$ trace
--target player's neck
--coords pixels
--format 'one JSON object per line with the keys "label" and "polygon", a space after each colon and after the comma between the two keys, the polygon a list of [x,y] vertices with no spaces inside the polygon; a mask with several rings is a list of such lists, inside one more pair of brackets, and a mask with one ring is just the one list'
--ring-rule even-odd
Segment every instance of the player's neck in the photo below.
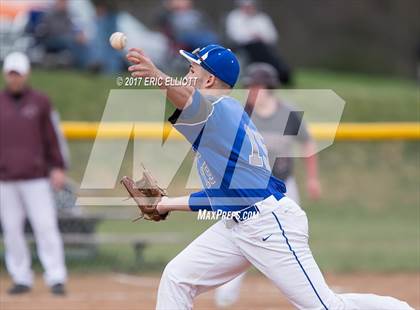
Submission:
{"label": "player's neck", "polygon": [[199,90],[202,95],[208,95],[218,97],[220,97],[228,95],[231,91],[231,89],[224,89],[204,88]]}

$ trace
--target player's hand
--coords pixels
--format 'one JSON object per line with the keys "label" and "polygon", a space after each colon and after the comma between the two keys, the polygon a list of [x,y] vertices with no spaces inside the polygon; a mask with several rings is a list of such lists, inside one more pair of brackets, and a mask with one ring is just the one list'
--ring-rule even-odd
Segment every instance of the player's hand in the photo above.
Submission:
{"label": "player's hand", "polygon": [[51,170],[50,175],[50,181],[52,186],[55,191],[59,191],[60,190],[64,187],[66,179],[66,176],[64,170],[59,168],[55,168]]}
{"label": "player's hand", "polygon": [[134,63],[128,69],[133,77],[156,77],[159,75],[159,71],[149,57],[147,57],[141,49],[135,48],[131,48],[127,54],[126,57],[129,62]]}
{"label": "player's hand", "polygon": [[320,198],[321,196],[321,185],[318,179],[316,178],[311,178],[313,179],[309,179],[307,183],[307,188],[309,196],[311,199],[316,200]]}

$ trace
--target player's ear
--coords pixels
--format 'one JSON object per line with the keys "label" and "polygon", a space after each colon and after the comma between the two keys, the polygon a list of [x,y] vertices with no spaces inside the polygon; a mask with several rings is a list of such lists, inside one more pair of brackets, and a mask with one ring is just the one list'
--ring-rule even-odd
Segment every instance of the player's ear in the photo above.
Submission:
{"label": "player's ear", "polygon": [[216,83],[216,77],[214,75],[210,74],[207,79],[205,83],[205,88],[212,88]]}

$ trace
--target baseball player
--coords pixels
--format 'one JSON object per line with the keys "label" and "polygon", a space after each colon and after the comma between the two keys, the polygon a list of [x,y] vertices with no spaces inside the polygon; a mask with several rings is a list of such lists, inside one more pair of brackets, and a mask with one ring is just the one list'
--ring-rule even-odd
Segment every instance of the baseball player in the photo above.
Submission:
{"label": "baseball player", "polygon": [[[391,297],[384,297],[371,294],[335,294],[327,285],[313,257],[308,244],[308,224],[306,214],[294,201],[287,197],[284,183],[271,175],[266,149],[261,136],[240,103],[227,95],[236,83],[240,68],[236,57],[230,50],[218,45],[210,45],[190,53],[181,49],[180,53],[191,63],[187,78],[194,78],[195,85],[181,87],[171,84],[162,84],[169,100],[177,109],[170,118],[173,125],[191,144],[196,153],[198,173],[205,189],[184,197],[163,197],[156,206],[156,210],[164,217],[171,211],[195,211],[203,209],[217,211],[228,215],[213,225],[190,244],[167,265],[163,273],[158,290],[157,309],[192,309],[194,299],[197,295],[230,281],[253,265],[274,283],[295,307],[302,309],[393,309],[412,309],[408,304]],[[150,77],[163,80],[167,78],[140,49],[130,49],[126,57],[132,64],[129,69],[133,77]]]}
{"label": "baseball player", "polygon": [[[255,63],[247,66],[241,83],[250,90],[250,95],[248,101],[252,110],[251,119],[264,139],[268,151],[268,155],[272,169],[272,174],[279,179],[284,180],[287,190],[287,196],[299,204],[300,200],[298,189],[293,173],[293,158],[290,153],[294,148],[296,142],[299,143],[304,154],[311,154],[315,147],[314,143],[307,128],[306,124],[294,111],[293,107],[280,98],[277,98],[273,90],[279,87],[280,83],[277,72],[274,67],[266,63]],[[239,298],[240,288],[245,275],[241,275],[217,289],[215,295],[215,302],[218,307],[226,307],[234,303]],[[307,175],[307,190],[310,198],[315,199],[319,198],[321,191],[318,175],[317,159],[315,155],[304,158]]]}
{"label": "baseball player", "polygon": [[9,290],[9,294],[21,294],[29,292],[33,283],[33,274],[31,270],[31,254],[25,241],[24,230],[24,221],[27,216],[34,232],[39,257],[45,271],[44,278],[52,293],[56,295],[65,295],[66,270],[64,259],[63,243],[58,230],[56,211],[52,194],[52,188],[58,190],[64,185],[65,177],[65,160],[62,137],[58,129],[58,114],[53,110],[48,98],[43,94],[29,87],[27,82],[30,72],[30,64],[26,54],[15,52],[5,58],[3,69],[6,86],[5,90],[0,91],[0,218],[4,237],[6,266],[15,285]]}

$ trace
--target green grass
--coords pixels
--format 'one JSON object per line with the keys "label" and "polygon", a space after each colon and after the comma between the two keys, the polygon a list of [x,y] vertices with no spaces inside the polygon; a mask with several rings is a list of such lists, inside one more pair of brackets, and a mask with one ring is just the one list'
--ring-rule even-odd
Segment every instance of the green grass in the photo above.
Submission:
{"label": "green grass", "polygon": [[317,71],[299,71],[297,74],[297,88],[320,89],[331,89],[344,99],[346,103],[342,121],[351,122],[403,121],[418,121],[420,113],[419,96],[419,89],[415,81],[406,80],[395,78],[354,74]]}
{"label": "green grass", "polygon": [[[310,227],[310,244],[315,257],[322,269],[330,271],[348,272],[353,271],[414,271],[419,269],[419,253],[418,242],[419,238],[418,223],[418,210],[412,206],[403,206],[403,208],[384,208],[380,210],[372,210],[368,208],[357,207],[344,203],[340,206],[330,205],[322,201],[317,203],[306,203],[306,211],[308,215]],[[197,222],[194,216],[187,216],[183,214],[177,214],[165,223],[142,223],[132,224],[124,222],[107,221],[102,224],[100,230],[104,232],[125,233],[135,233],[140,235],[144,233],[157,232],[161,233],[178,231],[185,236],[187,240],[192,240],[212,223]],[[148,247],[145,253],[145,265],[138,270],[153,267],[162,268],[155,262],[165,262],[171,259],[189,243],[188,242],[171,245],[157,245]],[[127,263],[127,257],[132,257],[133,253],[126,247],[119,247],[117,258],[123,258]],[[133,265],[127,264],[125,268],[132,269]],[[122,256],[120,250],[126,250]],[[400,212],[404,207],[405,211]]]}
{"label": "green grass", "polygon": [[[418,271],[420,266],[419,231],[419,178],[420,174],[419,157],[420,150],[418,142],[344,142],[336,143],[319,154],[320,174],[323,190],[323,198],[315,203],[306,198],[304,164],[298,160],[296,167],[297,176],[302,195],[302,205],[308,214],[310,227],[310,241],[313,252],[322,269],[336,271]],[[297,88],[308,89],[332,89],[347,102],[342,120],[356,122],[367,121],[419,121],[419,93],[415,83],[409,80],[352,74],[303,70],[296,73]],[[35,71],[32,78],[32,84],[50,95],[64,120],[100,121],[110,88],[116,88],[114,78],[64,71]],[[145,250],[145,265],[135,266],[133,250],[128,246],[102,247],[96,261],[69,259],[70,266],[75,270],[131,270],[143,271],[147,268],[160,271],[164,264],[186,246],[188,242],[178,244],[164,245],[152,245]],[[183,234],[187,240],[192,240],[212,223],[197,222],[192,214],[175,214],[165,223],[106,221],[99,226],[99,232],[115,233],[178,232]],[[79,182],[82,178],[92,146],[92,141],[72,141],[70,145],[72,160],[70,175]],[[128,150],[126,160],[120,174],[130,173],[131,157]],[[145,109],[153,109],[152,105],[145,104]]]}
{"label": "green grass", "polygon": [[311,246],[315,256],[322,268],[337,271],[404,271],[417,270],[419,266],[419,253],[418,242],[419,238],[418,223],[418,210],[409,206],[404,206],[409,212],[398,212],[401,208],[396,206],[396,210],[389,209],[375,210],[353,206],[349,204],[337,210],[333,206],[323,205],[314,205],[306,210],[310,220]]}
{"label": "green grass", "polygon": [[[416,271],[420,267],[419,230],[419,175],[420,171],[418,157],[420,146],[415,142],[339,142],[319,154],[320,175],[323,191],[322,199],[315,202],[308,199],[305,190],[304,163],[298,160],[296,166],[298,181],[302,196],[302,205],[308,214],[310,229],[310,244],[316,258],[323,270],[344,272],[357,271]],[[104,221],[98,229],[102,232],[119,234],[165,233],[178,232],[188,240],[178,244],[166,245],[152,245],[145,250],[145,265],[135,266],[133,252],[129,246],[106,247],[98,258],[98,266],[107,265],[110,256],[114,255],[116,262],[111,267],[130,271],[161,270],[163,264],[173,257],[212,223],[195,221],[195,214],[172,214],[170,220],[161,223],[118,221]],[[89,146],[79,142],[76,149],[84,149],[86,156]],[[125,172],[129,173],[129,167],[125,167]],[[83,264],[79,263],[78,268],[83,268]],[[80,158],[83,167],[84,161]]]}
{"label": "green grass", "polygon": [[[296,89],[332,89],[347,102],[342,121],[419,121],[419,91],[415,81],[389,77],[373,76],[357,74],[339,73],[325,71],[299,70],[296,75]],[[100,120],[107,98],[110,89],[117,89],[114,75],[109,77],[74,71],[41,71],[35,70],[32,76],[32,83],[35,87],[48,93],[61,114],[63,120]],[[153,109],[153,105],[145,105],[145,109]],[[0,85],[3,88],[3,79]]]}

